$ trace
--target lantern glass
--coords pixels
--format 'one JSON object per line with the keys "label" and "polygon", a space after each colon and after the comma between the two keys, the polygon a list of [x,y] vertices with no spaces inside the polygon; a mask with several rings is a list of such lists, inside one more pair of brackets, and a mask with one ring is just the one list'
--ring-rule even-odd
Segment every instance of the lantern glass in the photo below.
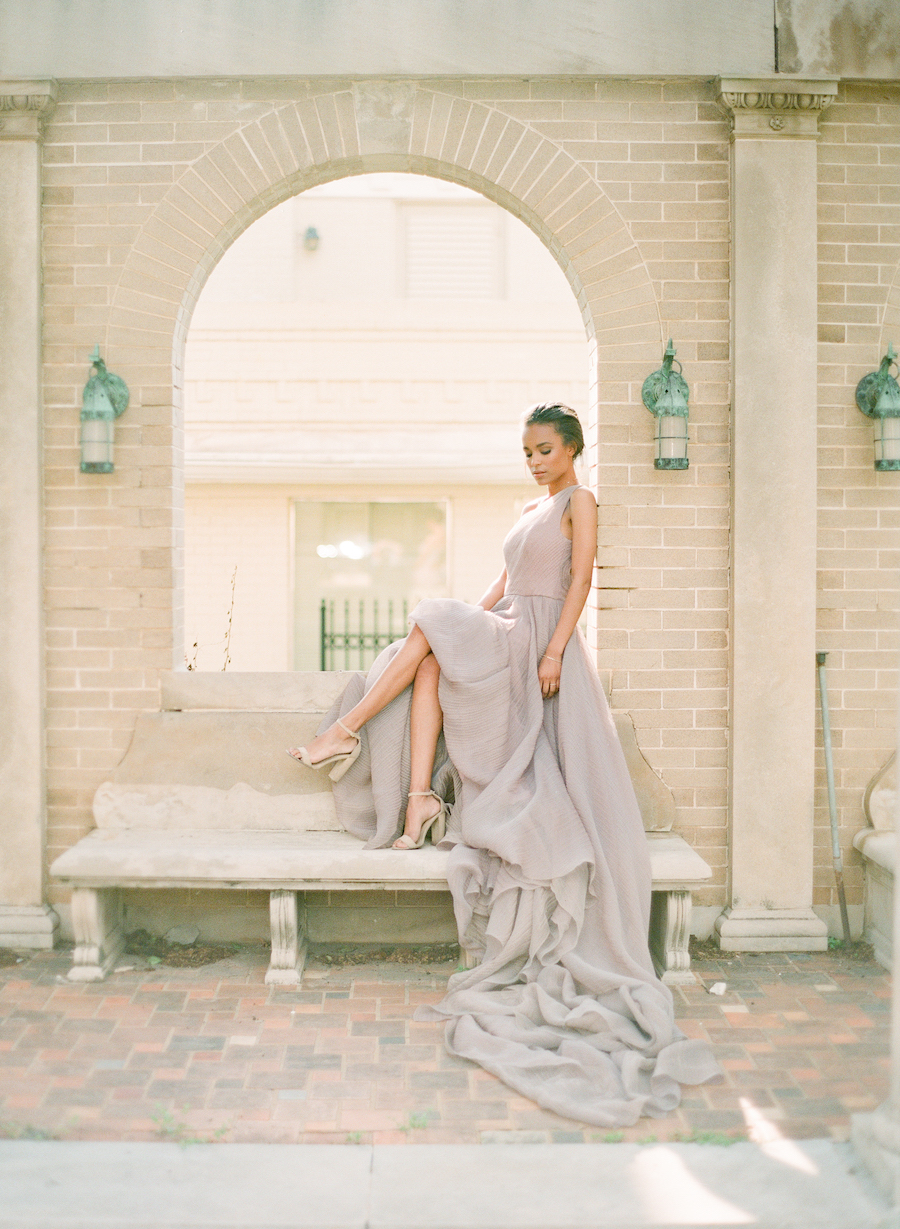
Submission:
{"label": "lantern glass", "polygon": [[657,456],[654,463],[656,469],[688,469],[688,421],[686,416],[680,414],[676,415],[660,414],[657,418]]}
{"label": "lantern glass", "polygon": [[114,471],[113,458],[113,421],[111,417],[81,418],[81,473],[110,473]]}
{"label": "lantern glass", "polygon": [[875,419],[875,468],[881,470],[900,470],[900,417],[891,415]]}

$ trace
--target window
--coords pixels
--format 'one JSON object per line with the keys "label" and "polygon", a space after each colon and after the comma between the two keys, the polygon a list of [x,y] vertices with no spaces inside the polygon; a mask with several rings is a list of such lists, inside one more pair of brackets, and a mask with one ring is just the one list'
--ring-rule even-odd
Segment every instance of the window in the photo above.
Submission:
{"label": "window", "polygon": [[444,503],[332,502],[298,502],[294,504],[295,569],[294,590],[295,670],[366,669],[383,646],[407,633],[406,613],[424,596],[443,596],[446,592],[446,511]]}
{"label": "window", "polygon": [[408,297],[427,299],[487,299],[504,297],[502,225],[504,221],[502,210],[490,205],[460,203],[455,205],[424,204],[404,205],[402,209],[405,288]]}

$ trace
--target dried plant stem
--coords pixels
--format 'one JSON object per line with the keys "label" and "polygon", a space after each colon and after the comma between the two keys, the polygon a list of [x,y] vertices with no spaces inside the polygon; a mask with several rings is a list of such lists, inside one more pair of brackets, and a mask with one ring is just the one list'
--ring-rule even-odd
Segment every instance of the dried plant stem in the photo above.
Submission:
{"label": "dried plant stem", "polygon": [[235,596],[237,565],[235,565],[232,576],[231,583],[231,599],[228,611],[225,641],[225,652],[224,661],[222,669],[224,673],[231,660],[230,655],[230,642],[232,630],[233,615]]}
{"label": "dried plant stem", "polygon": [[222,671],[226,670],[231,661],[230,652],[230,644],[232,629],[235,598],[237,565],[234,566],[231,581],[231,596],[226,618],[226,633],[223,641],[209,642],[201,646],[196,640],[191,647],[193,651],[191,656],[186,652],[184,656],[185,664],[188,671],[198,671],[197,659],[200,647],[209,648],[224,644],[224,660]]}

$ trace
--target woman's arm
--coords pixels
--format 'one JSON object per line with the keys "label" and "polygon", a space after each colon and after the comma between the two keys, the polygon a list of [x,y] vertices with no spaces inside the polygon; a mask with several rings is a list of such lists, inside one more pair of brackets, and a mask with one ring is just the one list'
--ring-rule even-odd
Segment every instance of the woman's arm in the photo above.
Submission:
{"label": "woman's arm", "polygon": [[597,530],[597,506],[593,495],[587,488],[581,487],[573,492],[569,505],[572,530],[572,580],[556,627],[539,666],[539,676],[542,692],[546,697],[558,688],[563,652],[580,618],[590,591],[596,552]]}
{"label": "woman's arm", "polygon": [[507,573],[505,567],[500,575],[493,583],[481,598],[477,604],[486,610],[491,610],[504,594],[507,580]]}

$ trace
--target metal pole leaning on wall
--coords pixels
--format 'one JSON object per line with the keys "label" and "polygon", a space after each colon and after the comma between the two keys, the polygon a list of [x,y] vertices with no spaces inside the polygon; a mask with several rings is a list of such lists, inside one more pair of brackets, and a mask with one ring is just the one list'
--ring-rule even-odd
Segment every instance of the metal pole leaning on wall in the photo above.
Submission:
{"label": "metal pole leaning on wall", "polygon": [[851,935],[843,879],[842,853],[839,836],[834,778],[831,733],[825,672],[826,652],[816,652],[822,720],[832,844],[832,855],[839,900],[844,940],[847,945],[851,944]]}

